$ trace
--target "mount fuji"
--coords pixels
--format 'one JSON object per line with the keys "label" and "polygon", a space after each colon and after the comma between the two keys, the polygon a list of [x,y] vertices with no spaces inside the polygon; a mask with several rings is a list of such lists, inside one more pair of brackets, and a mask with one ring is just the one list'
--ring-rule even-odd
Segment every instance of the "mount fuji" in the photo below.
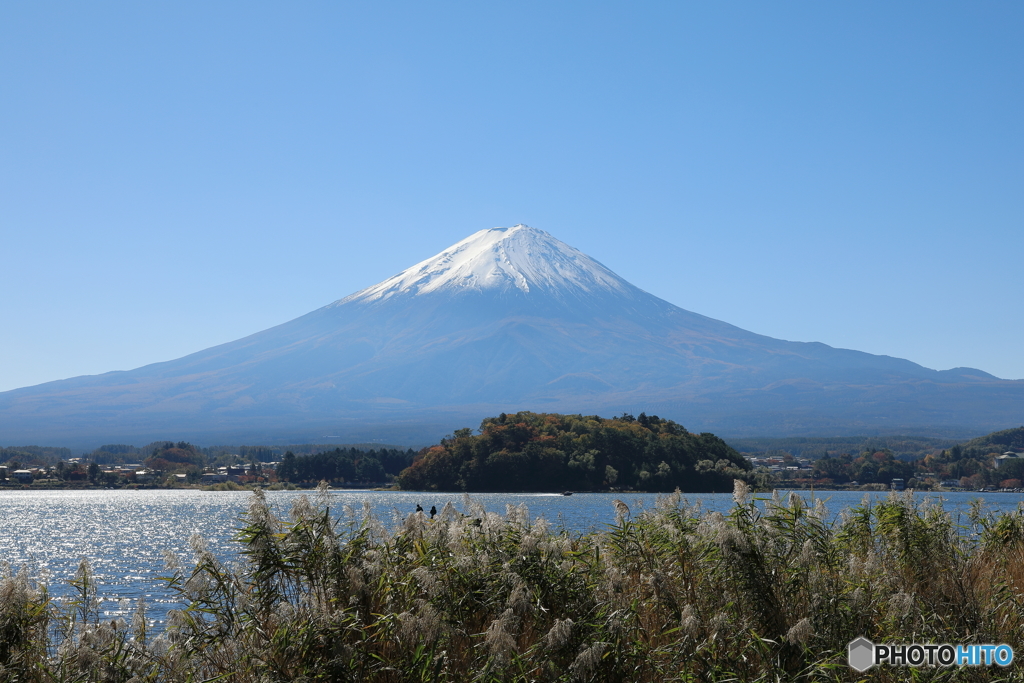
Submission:
{"label": "mount fuji", "polygon": [[383,438],[393,443],[422,443],[496,413],[524,410],[610,414],[646,411],[679,421],[693,431],[714,431],[729,435],[812,435],[982,432],[1024,423],[1024,381],[1002,380],[975,369],[930,370],[907,360],[767,337],[679,308],[628,283],[600,263],[538,229],[519,225],[481,231],[388,279],[279,326],[177,359],[126,371],[79,377],[0,393],[0,443],[81,444],[142,439],[187,438],[202,442],[319,440],[329,435],[353,441]]}

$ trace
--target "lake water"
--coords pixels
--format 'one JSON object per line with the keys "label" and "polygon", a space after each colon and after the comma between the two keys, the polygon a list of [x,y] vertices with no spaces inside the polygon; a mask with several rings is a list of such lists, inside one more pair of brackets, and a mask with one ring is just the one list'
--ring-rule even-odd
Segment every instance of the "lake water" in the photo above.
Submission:
{"label": "lake water", "polygon": [[[110,618],[127,615],[141,596],[148,604],[153,626],[159,629],[168,610],[179,606],[157,578],[166,574],[164,551],[176,553],[187,564],[192,555],[187,542],[194,532],[205,538],[211,551],[228,560],[238,551],[233,538],[252,495],[244,492],[212,492],[179,490],[0,491],[0,562],[8,562],[15,570],[25,566],[34,577],[45,576],[53,595],[63,597],[82,557],[90,560],[103,602],[100,613]],[[473,494],[488,510],[504,514],[508,505],[527,505],[531,518],[544,517],[555,527],[579,533],[597,530],[615,522],[613,499],[622,499],[634,512],[653,508],[658,495],[583,493],[568,496],[553,494],[491,494]],[[366,501],[376,516],[390,525],[415,510],[417,503],[427,510],[451,502],[457,509],[466,510],[462,494],[342,490],[331,492],[331,510],[340,511],[346,504],[360,511]],[[959,492],[941,494],[945,509],[965,518],[971,500],[982,497],[987,511],[1013,511],[1024,498],[1023,494]],[[864,492],[817,492],[834,515],[861,502]],[[684,496],[690,504],[699,502],[704,510],[726,512],[733,506],[732,494],[691,494]],[[302,492],[282,491],[266,493],[268,502],[283,517]],[[918,499],[940,500],[940,494],[919,493]],[[874,500],[888,495],[874,492]]]}

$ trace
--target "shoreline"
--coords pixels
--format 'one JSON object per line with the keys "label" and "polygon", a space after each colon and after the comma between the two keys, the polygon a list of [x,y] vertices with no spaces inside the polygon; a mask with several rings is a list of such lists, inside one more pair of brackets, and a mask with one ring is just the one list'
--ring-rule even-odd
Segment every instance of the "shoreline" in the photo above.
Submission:
{"label": "shoreline", "polygon": [[[239,484],[232,482],[170,486],[150,484],[133,484],[122,486],[107,486],[66,482],[51,484],[18,484],[0,482],[0,491],[89,490],[125,491],[148,490],[188,490],[228,492],[276,491],[309,491],[317,489],[320,483],[312,482],[257,484]],[[933,488],[893,489],[880,484],[868,484],[860,486],[838,486],[826,487],[802,485],[789,485],[780,481],[778,486],[768,489],[751,489],[754,494],[769,494],[773,491],[850,492],[884,493],[889,491],[923,493],[1024,493],[1024,489],[1003,489],[987,488],[977,489],[937,487]],[[468,491],[457,491],[407,490],[372,483],[361,485],[328,484],[329,489],[339,491],[350,490],[389,491],[409,493],[450,494],[564,494],[565,492],[542,489],[509,491],[476,490]],[[583,495],[592,493],[630,495],[670,495],[674,492],[650,490],[634,490],[611,489],[595,491],[572,491],[569,495]],[[729,493],[725,491],[680,491],[684,495]]]}

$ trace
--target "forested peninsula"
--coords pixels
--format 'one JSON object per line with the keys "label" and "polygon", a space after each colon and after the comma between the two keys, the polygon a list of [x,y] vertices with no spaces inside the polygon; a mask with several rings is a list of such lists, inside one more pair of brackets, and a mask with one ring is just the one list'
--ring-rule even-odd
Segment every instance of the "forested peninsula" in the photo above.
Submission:
{"label": "forested peninsula", "polygon": [[708,492],[732,490],[734,478],[748,479],[751,466],[741,455],[713,433],[694,434],[672,421],[641,413],[637,418],[627,414],[613,419],[590,416],[523,412],[484,419],[476,436],[471,428],[460,429],[437,445],[422,450],[397,479],[403,490],[515,492],[519,491],[597,491],[622,490]]}

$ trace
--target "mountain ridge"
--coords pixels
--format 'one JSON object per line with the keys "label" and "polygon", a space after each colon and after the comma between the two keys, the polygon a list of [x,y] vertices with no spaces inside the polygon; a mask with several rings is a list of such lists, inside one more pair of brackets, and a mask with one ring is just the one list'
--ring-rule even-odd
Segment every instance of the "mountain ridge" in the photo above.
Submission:
{"label": "mountain ridge", "polygon": [[801,430],[926,429],[964,427],[980,432],[1020,420],[1024,399],[1024,381],[1001,380],[976,369],[933,370],[904,359],[768,337],[678,307],[628,283],[605,266],[540,230],[523,225],[481,231],[375,285],[277,326],[179,358],[126,371],[69,379],[0,393],[0,442],[60,432],[70,438],[95,432],[106,441],[135,433],[160,437],[172,432],[192,439],[254,428],[299,439],[342,433],[352,438],[379,436],[350,431],[353,424],[398,425],[459,420],[441,434],[490,414],[528,409],[616,414],[641,408],[698,429],[750,435],[792,435]]}

